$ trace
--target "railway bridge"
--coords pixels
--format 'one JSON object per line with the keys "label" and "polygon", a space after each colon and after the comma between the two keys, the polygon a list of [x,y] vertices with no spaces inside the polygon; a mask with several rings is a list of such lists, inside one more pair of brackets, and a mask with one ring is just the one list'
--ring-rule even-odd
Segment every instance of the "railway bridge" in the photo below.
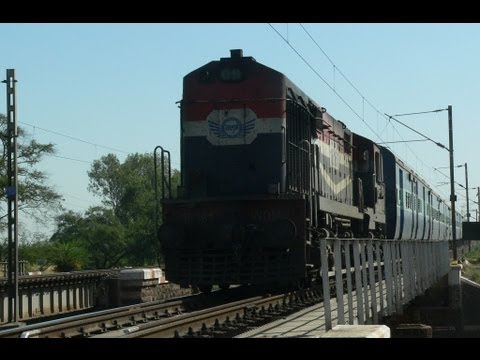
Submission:
{"label": "railway bridge", "polygon": [[[351,239],[328,238],[320,240],[320,246],[322,261],[322,276],[323,302],[290,317],[243,334],[238,337],[390,337],[390,330],[385,331],[372,325],[385,323],[389,319],[400,319],[406,308],[427,293],[436,297],[435,301],[441,305],[427,307],[430,312],[431,321],[438,324],[438,319],[443,318],[445,326],[454,328],[457,334],[463,328],[461,264],[450,264],[449,241],[419,240]],[[333,265],[330,270],[327,264],[331,264],[328,258],[333,258]],[[437,312],[432,318],[432,309]],[[423,319],[417,314],[417,321]]]}
{"label": "railway bridge", "polygon": [[[404,306],[419,295],[424,294],[427,289],[435,285],[450,269],[447,241],[433,241],[365,239],[355,241],[340,239],[323,239],[320,244],[323,268],[322,272],[326,273],[327,243],[333,250],[334,265],[341,265],[343,256],[345,264],[353,264],[353,268],[348,266],[346,271],[335,271],[336,304],[338,324],[354,323],[355,318],[360,325],[368,322],[379,323],[379,314],[386,316],[401,312]],[[332,328],[329,284],[326,276],[322,276],[325,312],[325,327],[327,331]],[[354,304],[352,294],[353,283],[356,290],[356,304]],[[345,282],[346,287],[347,303],[344,302]]]}
{"label": "railway bridge", "polygon": [[[450,319],[449,324],[456,328],[462,328],[462,296],[461,265],[451,264],[448,241],[402,240],[396,241],[381,239],[349,239],[327,238],[320,240],[322,300],[310,309],[305,309],[275,323],[268,324],[238,336],[239,337],[312,337],[331,336],[337,334],[348,336],[345,332],[334,332],[340,326],[360,326],[363,330],[369,326],[384,324],[385,320],[401,316],[408,306],[427,293],[434,293],[434,289],[447,290],[438,292],[440,306],[429,310],[436,311],[437,317]],[[116,271],[102,272],[102,271],[27,277],[21,277],[20,320],[85,309],[98,307],[98,293],[105,290],[105,281],[109,279],[118,279],[122,276]],[[131,296],[132,283],[150,287],[159,282],[156,275],[148,279],[144,276],[138,279],[138,271],[126,270],[124,276],[129,285],[124,291],[119,288],[110,289],[109,296],[118,298],[109,301],[109,306],[121,305],[120,297]],[[7,296],[2,296],[0,302],[0,321],[6,323],[6,310]],[[153,300],[153,298],[136,298],[137,302]],[[349,336],[362,337],[368,336],[357,332]],[[379,329],[373,328],[373,333]]]}

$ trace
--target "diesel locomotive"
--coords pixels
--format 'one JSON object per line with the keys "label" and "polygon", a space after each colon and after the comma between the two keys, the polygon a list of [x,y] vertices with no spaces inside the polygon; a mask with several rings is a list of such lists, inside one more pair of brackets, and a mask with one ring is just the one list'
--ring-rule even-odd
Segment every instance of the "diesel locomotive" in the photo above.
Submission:
{"label": "diesel locomotive", "polygon": [[[253,57],[243,56],[242,50],[231,50],[231,56],[207,63],[184,77],[181,110],[181,182],[176,199],[162,199],[162,224],[158,232],[168,280],[184,286],[191,285],[208,292],[214,284],[224,288],[234,284],[293,284],[315,277],[320,272],[318,239],[328,237],[407,239],[449,239],[451,235],[450,208],[419,175],[388,149],[363,136],[352,132],[344,122],[336,119],[283,74],[256,61]],[[457,237],[461,239],[461,226],[457,226]],[[461,224],[461,215],[457,214],[457,224]]]}

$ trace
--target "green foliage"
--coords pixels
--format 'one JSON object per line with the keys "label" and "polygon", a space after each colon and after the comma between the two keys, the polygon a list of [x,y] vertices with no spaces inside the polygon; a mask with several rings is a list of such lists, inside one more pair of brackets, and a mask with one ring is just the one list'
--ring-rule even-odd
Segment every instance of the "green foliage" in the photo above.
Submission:
{"label": "green foliage", "polygon": [[[47,178],[45,173],[36,169],[36,166],[44,157],[55,153],[54,144],[41,144],[32,139],[28,140],[27,134],[20,126],[16,129],[18,134],[17,141],[18,191],[19,206],[18,210],[38,221],[44,220],[51,214],[56,212],[61,209],[61,196],[54,191],[51,187],[46,184]],[[7,145],[9,140],[7,129],[7,119],[4,114],[0,114],[0,139],[3,145],[3,155],[0,159],[0,188],[5,189],[7,182]],[[6,214],[6,196],[4,190],[0,194],[0,211]],[[6,215],[0,215],[0,228],[4,229],[6,225]]]}
{"label": "green foliage", "polygon": [[[120,265],[120,261],[124,258],[126,251],[126,243],[123,226],[114,215],[112,210],[99,207],[93,207],[83,216],[70,211],[63,214],[57,217],[57,230],[51,238],[50,242],[58,245],[58,249],[63,249],[66,253],[65,257],[69,260],[69,255],[73,253],[67,245],[75,244],[75,247],[82,250],[74,254],[82,255],[74,265],[86,268],[107,268]],[[61,257],[56,259],[64,261]]]}
{"label": "green foliage", "polygon": [[[158,242],[155,237],[155,218],[156,202],[155,195],[153,154],[130,154],[123,163],[120,163],[115,155],[110,154],[96,161],[89,172],[90,180],[89,189],[102,197],[103,204],[111,206],[115,215],[124,227],[127,240],[127,256],[129,265],[152,265],[157,262],[160,250]],[[172,190],[176,190],[180,177],[178,170],[172,170]],[[158,180],[160,192],[160,175]]]}
{"label": "green foliage", "polygon": [[472,264],[464,266],[464,267],[462,272],[465,277],[475,282],[480,284],[480,266]]}
{"label": "green foliage", "polygon": [[84,226],[83,243],[85,248],[89,254],[89,264],[91,268],[108,268],[121,265],[121,260],[126,256],[126,244],[125,231],[123,226],[110,209],[96,207],[89,210],[84,220],[85,228]]}
{"label": "green foliage", "polygon": [[[157,265],[160,257],[160,248],[155,235],[156,222],[155,217],[156,203],[154,181],[154,167],[152,154],[130,154],[122,164],[114,154],[108,154],[93,163],[88,174],[90,178],[89,190],[100,197],[104,206],[91,208],[83,215],[68,211],[57,217],[57,230],[49,241],[58,246],[63,245],[64,254],[71,255],[73,250],[64,246],[73,244],[84,251],[78,254],[80,260],[73,264],[87,268],[106,268],[125,265],[136,266]],[[180,174],[178,170],[172,170],[172,193],[176,194],[176,188],[180,181]],[[55,264],[59,264],[61,259],[57,258]],[[73,266],[71,261],[66,264]]]}
{"label": "green foliage", "polygon": [[180,174],[181,175],[179,170],[175,169],[173,169],[171,178],[172,196],[174,198],[176,197],[177,193],[177,189],[180,184],[181,178]]}
{"label": "green foliage", "polygon": [[51,242],[58,243],[65,243],[80,239],[82,235],[83,217],[79,214],[69,210],[60,215],[56,217],[56,224],[57,228],[55,232],[50,239]]}
{"label": "green foliage", "polygon": [[49,266],[53,265],[52,261],[53,245],[45,241],[38,242],[27,244],[21,244],[18,249],[19,253],[19,258],[28,262],[28,270],[33,271],[45,271]]}
{"label": "green foliage", "polygon": [[7,239],[2,240],[4,241],[0,241],[0,261],[6,261],[8,254],[8,244]]}
{"label": "green foliage", "polygon": [[79,270],[86,267],[85,266],[88,260],[88,255],[85,249],[79,240],[73,240],[66,242],[54,242],[45,240],[19,244],[19,258],[28,262],[27,269],[30,271],[44,271],[50,267],[54,267],[56,271],[68,271]]}
{"label": "green foliage", "polygon": [[480,266],[480,247],[474,247],[469,253],[468,251],[465,255],[465,259],[466,257],[470,263],[475,264],[479,264]]}
{"label": "green foliage", "polygon": [[52,246],[50,255],[49,259],[55,266],[56,271],[63,272],[67,272],[72,271],[79,270],[83,268],[83,262],[86,261],[87,254],[80,241],[74,241],[66,243],[56,243]]}
{"label": "green foliage", "polygon": [[464,256],[466,260],[463,264],[463,275],[469,279],[477,283],[480,283],[480,247],[479,248],[477,244],[471,251],[467,252]]}
{"label": "green foliage", "polygon": [[90,178],[89,190],[102,198],[102,203],[106,206],[114,209],[118,208],[118,203],[122,195],[123,189],[123,180],[117,175],[121,175],[120,163],[115,154],[109,154],[104,156],[99,160],[94,161],[88,174]]}

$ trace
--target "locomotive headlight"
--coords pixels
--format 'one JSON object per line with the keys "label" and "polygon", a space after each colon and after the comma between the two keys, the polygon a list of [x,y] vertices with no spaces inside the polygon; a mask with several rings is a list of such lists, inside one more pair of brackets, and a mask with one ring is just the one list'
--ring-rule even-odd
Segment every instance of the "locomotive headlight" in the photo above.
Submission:
{"label": "locomotive headlight", "polygon": [[222,81],[228,81],[226,82],[233,81],[240,81],[242,78],[242,73],[240,69],[235,67],[224,67],[220,72],[220,77]]}

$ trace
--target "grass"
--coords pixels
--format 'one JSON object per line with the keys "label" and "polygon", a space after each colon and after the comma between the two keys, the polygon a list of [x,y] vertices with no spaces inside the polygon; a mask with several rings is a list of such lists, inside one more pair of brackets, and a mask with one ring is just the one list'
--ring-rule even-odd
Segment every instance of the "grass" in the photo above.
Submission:
{"label": "grass", "polygon": [[480,247],[476,247],[470,251],[465,254],[464,256],[466,260],[463,264],[463,271],[462,269],[463,276],[477,283],[480,283]]}

